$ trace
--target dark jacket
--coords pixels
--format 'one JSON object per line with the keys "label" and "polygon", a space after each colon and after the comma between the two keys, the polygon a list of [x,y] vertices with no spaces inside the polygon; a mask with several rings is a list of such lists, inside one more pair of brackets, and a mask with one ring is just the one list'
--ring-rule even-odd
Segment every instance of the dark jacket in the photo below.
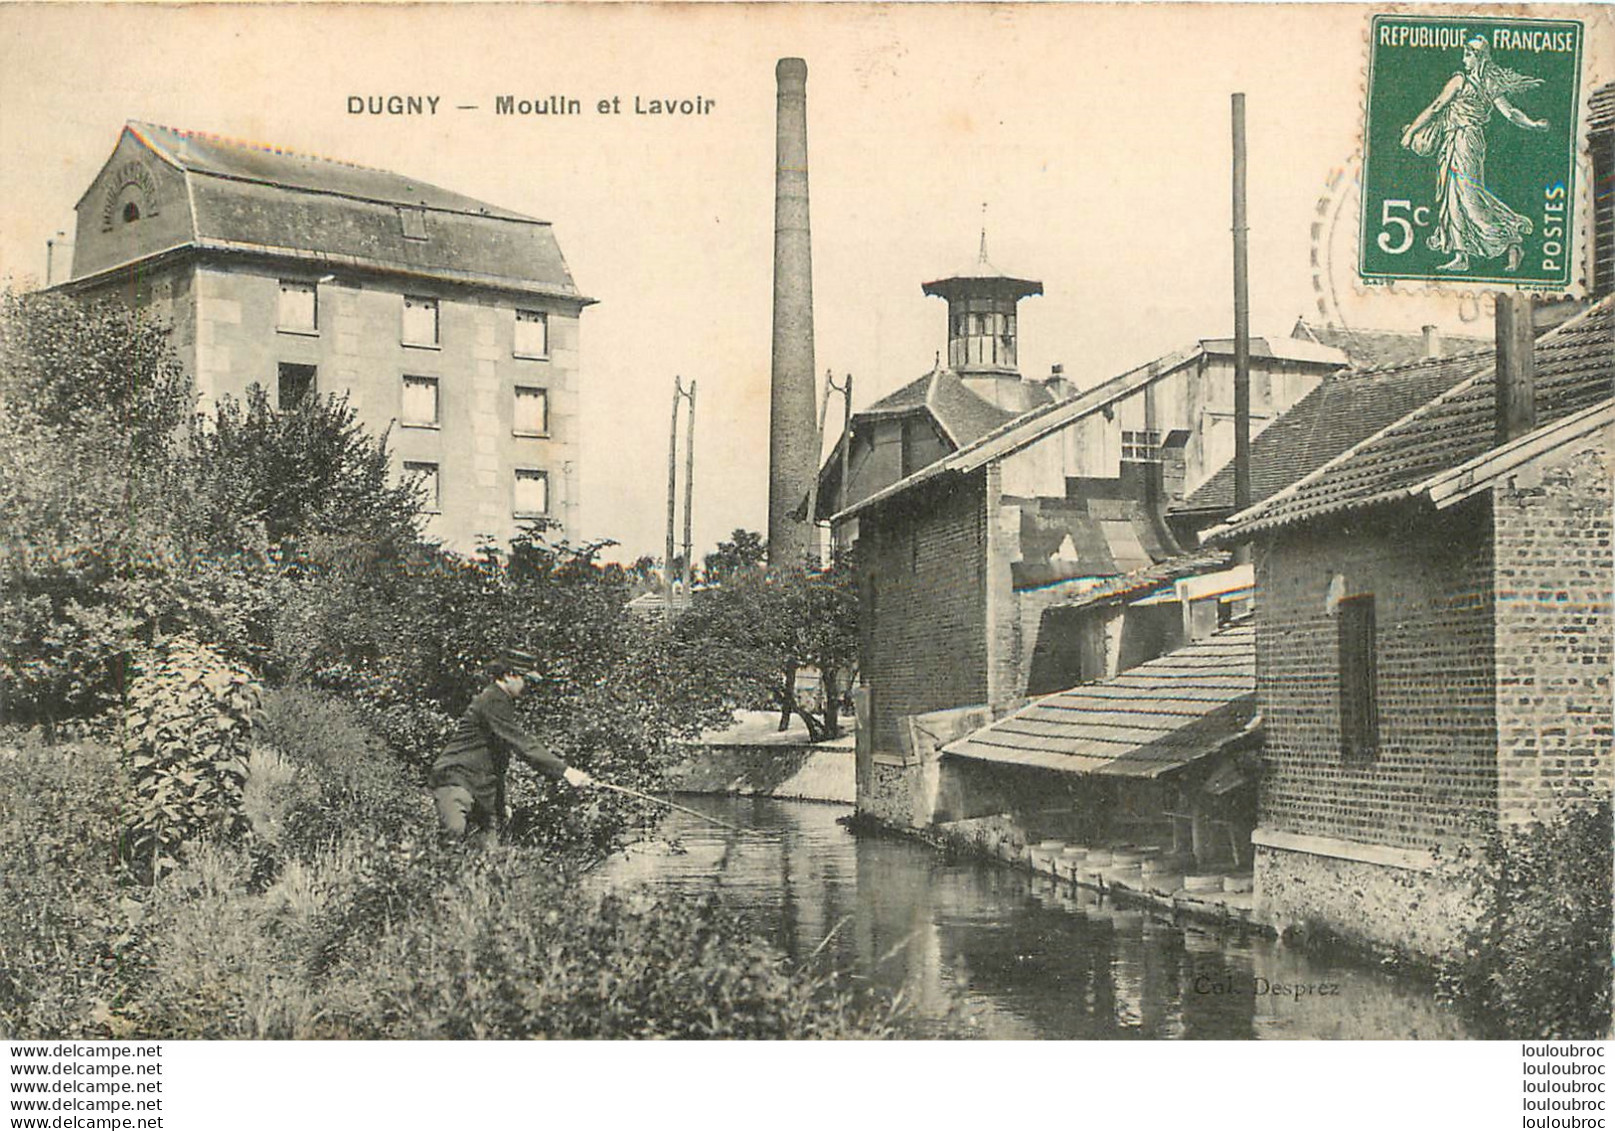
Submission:
{"label": "dark jacket", "polygon": [[430,784],[433,789],[457,784],[469,790],[478,801],[497,813],[502,806],[503,783],[512,752],[539,771],[553,778],[561,778],[567,768],[566,763],[542,744],[525,733],[517,722],[512,697],[496,684],[489,686],[473,699],[432,768]]}

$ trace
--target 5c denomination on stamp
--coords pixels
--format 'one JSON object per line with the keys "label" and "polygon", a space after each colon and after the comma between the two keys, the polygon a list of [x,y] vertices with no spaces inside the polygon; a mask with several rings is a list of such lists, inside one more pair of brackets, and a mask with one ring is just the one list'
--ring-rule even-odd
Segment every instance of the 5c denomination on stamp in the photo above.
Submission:
{"label": "5c denomination on stamp", "polygon": [[1372,21],[1364,152],[1359,270],[1365,282],[1401,279],[1510,284],[1528,288],[1562,289],[1571,283],[1573,218],[1582,27],[1577,21],[1380,15]]}

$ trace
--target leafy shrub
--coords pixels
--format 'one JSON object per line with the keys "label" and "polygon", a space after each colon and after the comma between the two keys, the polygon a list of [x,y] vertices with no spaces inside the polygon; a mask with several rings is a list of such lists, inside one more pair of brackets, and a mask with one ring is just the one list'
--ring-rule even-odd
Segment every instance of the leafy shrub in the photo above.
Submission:
{"label": "leafy shrub", "polygon": [[1548,821],[1496,832],[1471,860],[1468,872],[1488,910],[1479,928],[1469,934],[1463,959],[1444,974],[1444,986],[1465,1001],[1498,1037],[1514,1039],[1549,1038],[1590,1039],[1608,1034],[1611,1019],[1612,813],[1608,798],[1594,804],[1565,806]]}
{"label": "leafy shrub", "polygon": [[133,799],[125,819],[124,854],[143,876],[154,876],[173,865],[182,843],[206,836],[229,837],[245,831],[247,824],[241,803],[251,739],[260,692],[249,673],[231,666],[207,646],[178,638],[151,655],[130,688],[124,735],[133,781]]}

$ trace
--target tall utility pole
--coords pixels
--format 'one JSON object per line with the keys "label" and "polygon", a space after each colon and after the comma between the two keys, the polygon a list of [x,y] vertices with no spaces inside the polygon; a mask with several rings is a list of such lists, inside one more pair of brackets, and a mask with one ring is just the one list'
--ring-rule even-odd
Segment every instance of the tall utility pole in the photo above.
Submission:
{"label": "tall utility pole", "polygon": [[[1241,511],[1251,506],[1250,443],[1250,356],[1248,278],[1248,232],[1246,208],[1246,165],[1245,98],[1244,93],[1233,93],[1232,98],[1233,198],[1234,370],[1234,412],[1235,416],[1234,473],[1235,511]],[[1237,553],[1239,561],[1248,561],[1249,546],[1242,545]]]}
{"label": "tall utility pole", "polygon": [[686,425],[686,457],[683,535],[683,579],[687,596],[691,591],[693,578],[692,535],[693,473],[694,449],[694,423],[696,382],[693,378],[687,392],[688,406]]}
{"label": "tall utility pole", "polygon": [[[815,459],[815,472],[808,489],[806,521],[809,534],[806,543],[803,563],[811,568],[819,548],[819,530],[817,516],[819,479],[816,454]],[[814,449],[816,453],[822,452],[822,445],[829,398],[835,386],[833,373],[827,369],[825,383],[818,412]]]}
{"label": "tall utility pole", "polygon": [[[675,526],[676,520],[678,419],[680,402],[687,397],[691,403],[687,445],[687,467],[693,471],[693,415],[695,382],[692,378],[690,389],[686,391],[679,376],[675,376],[675,387],[672,402],[668,464],[667,520],[663,578],[664,584],[665,614],[670,620],[674,613],[674,598],[678,576],[675,567]],[[685,528],[684,532],[686,559],[690,552],[690,479],[687,471]],[[688,578],[688,561],[684,575]]]}
{"label": "tall utility pole", "polygon": [[843,395],[844,420],[839,454],[840,462],[840,485],[837,512],[844,511],[848,505],[850,488],[849,483],[852,410],[852,399],[853,377],[850,372],[845,375],[844,383],[839,387]]}

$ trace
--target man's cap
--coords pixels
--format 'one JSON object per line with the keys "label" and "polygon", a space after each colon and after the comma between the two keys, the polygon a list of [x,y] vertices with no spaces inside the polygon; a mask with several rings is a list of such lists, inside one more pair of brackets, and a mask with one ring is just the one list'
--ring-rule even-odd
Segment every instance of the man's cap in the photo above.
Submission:
{"label": "man's cap", "polygon": [[507,649],[500,658],[516,673],[528,679],[538,679],[543,678],[537,658],[528,652],[514,649]]}

